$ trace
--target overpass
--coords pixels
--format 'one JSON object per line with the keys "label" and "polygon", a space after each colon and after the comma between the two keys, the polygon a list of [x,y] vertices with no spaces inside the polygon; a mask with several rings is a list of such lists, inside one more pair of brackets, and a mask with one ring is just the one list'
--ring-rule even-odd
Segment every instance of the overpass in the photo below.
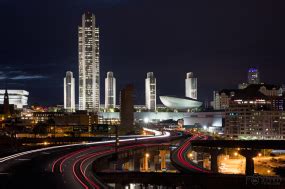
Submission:
{"label": "overpass", "polygon": [[191,144],[193,146],[207,147],[211,148],[209,147],[219,148],[217,147],[224,148],[242,148],[261,149],[285,149],[285,140],[193,140]]}
{"label": "overpass", "polygon": [[241,149],[237,152],[246,158],[246,175],[254,175],[254,162],[253,158],[257,156],[260,149],[285,149],[285,140],[192,140],[190,148],[194,150],[207,152],[210,153],[211,157],[211,171],[214,172],[218,172],[217,158],[218,156],[219,155],[223,153],[223,149],[221,148],[239,148]]}

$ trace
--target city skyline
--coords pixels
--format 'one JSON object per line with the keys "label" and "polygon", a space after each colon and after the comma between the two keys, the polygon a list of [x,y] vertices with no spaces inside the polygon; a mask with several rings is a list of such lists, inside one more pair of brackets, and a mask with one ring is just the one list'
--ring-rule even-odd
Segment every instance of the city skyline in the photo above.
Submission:
{"label": "city skyline", "polygon": [[45,189],[58,188],[62,189],[137,188],[214,188],[224,189],[256,188],[285,189],[285,184],[285,55],[285,10],[285,1],[251,0],[221,1],[205,0],[201,1],[187,0],[86,0],[82,1],[60,0],[37,1],[0,0],[0,83],[0,189]]}
{"label": "city skyline", "polygon": [[[40,7],[36,2],[31,10],[29,4],[23,4],[23,10],[17,10],[19,14],[11,16],[16,20],[22,15],[20,26],[25,28],[20,40],[17,34],[18,30],[7,32],[1,30],[1,36],[14,36],[19,43],[15,51],[19,58],[10,59],[12,46],[4,39],[1,54],[3,70],[0,76],[4,87],[4,79],[9,78],[9,88],[17,88],[26,90],[30,92],[30,103],[42,103],[47,105],[56,104],[63,104],[63,85],[61,80],[67,70],[74,72],[75,78],[78,78],[77,35],[77,27],[80,23],[80,17],[88,9],[96,15],[98,26],[102,31],[100,36],[101,54],[101,81],[108,69],[113,71],[118,81],[118,90],[128,83],[133,82],[136,88],[136,104],[144,104],[144,75],[150,70],[156,74],[156,78],[161,81],[156,96],[173,94],[173,88],[167,84],[171,81],[175,82],[175,95],[183,95],[184,87],[183,80],[187,71],[193,71],[199,80],[198,90],[200,100],[211,99],[213,90],[224,88],[234,88],[239,83],[246,82],[247,68],[256,67],[260,71],[262,82],[282,84],[284,80],[282,76],[284,58],[281,51],[284,39],[281,35],[283,26],[279,24],[283,15],[278,6],[260,1],[258,10],[250,2],[246,8],[246,20],[242,12],[242,5],[234,2],[226,2],[227,8],[222,8],[221,13],[217,13],[218,4],[214,5],[208,1],[203,5],[198,2],[182,2],[173,6],[169,1],[164,1],[163,6],[159,9],[159,1],[150,6],[151,2],[147,1],[140,1],[136,4],[127,1],[110,3],[79,3],[79,8],[72,8],[73,3],[64,1],[56,5],[60,7],[66,7],[66,11],[49,11],[48,6],[42,8],[36,19],[41,19],[37,26],[45,38],[38,37],[38,33],[30,29],[33,22],[32,12],[36,14],[38,10],[33,8]],[[6,13],[16,5],[12,2],[5,2],[1,8],[1,15]],[[207,6],[207,5],[214,6],[199,13],[194,8]],[[57,29],[46,33],[43,29],[47,27]],[[104,91],[100,90],[101,102],[104,102]],[[166,49],[166,38],[170,33],[173,37],[167,40],[168,45]],[[133,73],[128,73],[127,69],[138,69]],[[224,13],[229,13],[225,19],[219,16]],[[13,28],[7,21],[3,20],[3,24]],[[43,86],[49,89],[47,93],[43,93]],[[31,57],[30,51],[35,53],[36,57]],[[36,40],[40,40],[40,44],[47,44],[38,46]],[[206,18],[197,18],[205,13]],[[275,17],[279,12],[282,17]],[[29,44],[25,41],[31,37]],[[172,78],[174,70],[177,74]],[[101,82],[101,90],[105,84]],[[198,24],[204,22],[204,27]],[[214,39],[209,45],[205,44]],[[211,13],[212,18],[207,17]],[[169,14],[170,6],[172,12]],[[52,1],[47,4],[52,5]],[[138,22],[134,23],[135,18]],[[264,9],[268,11],[260,11]]]}

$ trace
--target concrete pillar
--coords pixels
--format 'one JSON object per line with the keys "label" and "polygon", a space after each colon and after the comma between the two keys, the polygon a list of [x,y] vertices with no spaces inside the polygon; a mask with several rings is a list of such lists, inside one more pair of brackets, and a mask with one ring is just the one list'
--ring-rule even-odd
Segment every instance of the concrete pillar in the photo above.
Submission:
{"label": "concrete pillar", "polygon": [[209,151],[211,156],[211,171],[215,173],[219,172],[218,171],[218,157],[223,151],[219,149],[215,148],[211,148],[213,149],[209,149],[211,150]]}
{"label": "concrete pillar", "polygon": [[140,157],[139,156],[135,156],[133,160],[134,162],[134,170],[132,171],[140,171]]}
{"label": "concrete pillar", "polygon": [[129,159],[128,164],[129,164],[128,171],[134,171],[134,160],[135,162],[134,158],[130,158],[132,159]]}
{"label": "concrete pillar", "polygon": [[166,154],[167,154],[166,150],[160,150],[159,153],[160,151],[159,155],[161,159],[161,170],[165,170],[166,168]]}
{"label": "concrete pillar", "polygon": [[241,149],[238,153],[246,158],[246,175],[250,176],[254,175],[254,162],[253,158],[258,155],[258,151],[257,150],[247,149]]}
{"label": "concrete pillar", "polygon": [[150,171],[156,171],[156,167],[155,166],[159,159],[158,155],[153,155],[155,156],[152,156],[148,159],[150,160],[149,163]]}
{"label": "concrete pillar", "polygon": [[149,169],[149,155],[150,154],[146,153],[143,158],[143,171],[148,171]]}

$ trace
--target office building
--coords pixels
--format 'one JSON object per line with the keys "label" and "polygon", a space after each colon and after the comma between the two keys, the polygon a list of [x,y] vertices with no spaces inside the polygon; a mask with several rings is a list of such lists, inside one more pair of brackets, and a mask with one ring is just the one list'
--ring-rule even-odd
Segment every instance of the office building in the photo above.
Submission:
{"label": "office building", "polygon": [[269,107],[265,102],[257,104],[250,102],[245,102],[238,104],[233,104],[226,110],[225,119],[225,136],[234,139],[272,139],[272,140],[276,139],[280,140],[281,139],[285,139],[285,111],[274,110]]}
{"label": "office building", "polygon": [[195,78],[192,72],[188,72],[190,73],[187,73],[185,81],[185,96],[189,98],[197,100],[197,78]]}
{"label": "office building", "polygon": [[251,67],[248,71],[248,84],[260,84],[260,77],[258,69],[252,68]]}
{"label": "office building", "polygon": [[238,85],[238,89],[246,89],[244,88],[248,87],[249,84],[247,83],[241,83]]}
{"label": "office building", "polygon": [[224,89],[220,91],[214,91],[213,100],[213,106],[214,110],[222,110],[228,108],[230,105],[230,103],[240,102],[247,101],[254,103],[258,103],[262,100],[270,101],[272,105],[272,106],[276,106],[276,108],[283,106],[284,105],[279,103],[283,103],[283,99],[282,95],[283,89],[279,86],[267,84],[252,84],[245,87],[247,88],[241,89]]}
{"label": "office building", "polygon": [[105,108],[107,111],[116,107],[116,80],[114,76],[113,77],[113,72],[108,72],[107,74],[107,78],[105,78]]}
{"label": "office building", "polygon": [[99,49],[99,29],[95,25],[95,18],[94,14],[88,12],[82,15],[82,24],[83,25],[79,26],[78,37],[79,47],[78,45],[79,55],[79,110],[86,110],[90,112],[95,112],[99,111],[100,99],[100,72]]}
{"label": "office building", "polygon": [[66,77],[64,79],[64,107],[65,111],[70,112],[74,112],[75,110],[75,80],[71,71],[67,71],[66,73]]}
{"label": "office building", "polygon": [[121,122],[119,132],[125,134],[132,133],[134,129],[134,86],[130,84],[121,90],[120,97],[120,102],[121,106],[120,113],[120,118]]}
{"label": "office building", "polygon": [[156,78],[154,76],[153,72],[148,72],[147,74],[147,78],[145,80],[145,94],[146,108],[150,111],[155,111],[156,109]]}
{"label": "office building", "polygon": [[[17,109],[22,109],[24,106],[28,105],[28,98],[29,92],[24,90],[7,90],[9,100],[9,104],[11,105],[15,105]],[[4,98],[6,90],[0,90],[0,104],[4,104]]]}

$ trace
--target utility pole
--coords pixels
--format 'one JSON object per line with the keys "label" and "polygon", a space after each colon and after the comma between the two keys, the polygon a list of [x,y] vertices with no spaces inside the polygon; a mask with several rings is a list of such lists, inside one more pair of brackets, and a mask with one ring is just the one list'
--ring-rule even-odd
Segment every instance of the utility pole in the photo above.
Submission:
{"label": "utility pole", "polygon": [[115,153],[117,156],[119,144],[119,138],[118,125],[116,125],[115,128],[116,135],[115,144]]}

